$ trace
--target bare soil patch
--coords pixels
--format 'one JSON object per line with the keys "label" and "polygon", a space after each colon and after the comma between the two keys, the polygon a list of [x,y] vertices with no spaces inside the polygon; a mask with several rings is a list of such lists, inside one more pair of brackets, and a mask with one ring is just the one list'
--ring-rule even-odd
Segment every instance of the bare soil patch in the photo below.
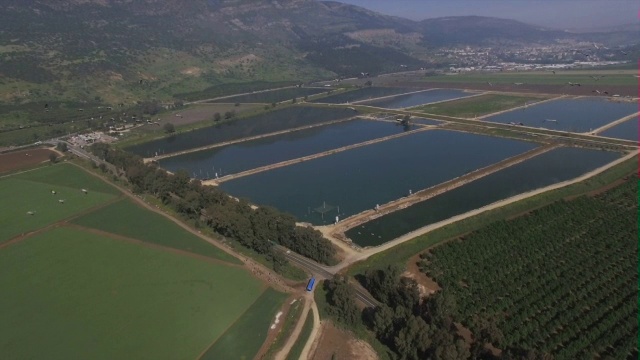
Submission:
{"label": "bare soil patch", "polygon": [[435,281],[422,272],[420,270],[418,264],[420,260],[420,254],[416,254],[416,255],[410,258],[407,264],[407,269],[403,275],[416,281],[418,285],[422,297],[428,296],[440,290],[441,288]]}
{"label": "bare soil patch", "polygon": [[27,168],[49,161],[49,157],[51,153],[58,155],[55,151],[43,148],[38,149],[20,150],[21,151],[12,152],[4,154],[0,154],[0,173],[8,172]]}
{"label": "bare soil patch", "polygon": [[362,340],[355,338],[351,333],[336,327],[332,322],[328,321],[324,326],[315,352],[312,358],[314,360],[330,360],[334,359],[339,360],[377,360],[378,357],[371,345]]}
{"label": "bare soil patch", "polygon": [[470,346],[473,341],[473,337],[472,332],[461,324],[459,323],[454,323],[455,326],[458,334],[459,335],[463,338],[465,342]]}

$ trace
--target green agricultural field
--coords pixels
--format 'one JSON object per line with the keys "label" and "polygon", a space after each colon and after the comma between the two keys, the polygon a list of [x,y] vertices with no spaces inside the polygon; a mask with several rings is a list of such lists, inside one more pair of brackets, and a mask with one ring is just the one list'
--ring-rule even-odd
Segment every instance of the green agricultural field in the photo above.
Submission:
{"label": "green agricultural field", "polygon": [[161,215],[144,209],[128,200],[123,200],[78,218],[72,221],[76,224],[160,245],[231,262],[240,264],[240,261],[223,251],[192,234],[177,225]]}
{"label": "green agricultural field", "polygon": [[90,174],[78,167],[70,164],[63,163],[53,166],[47,166],[31,171],[10,176],[16,179],[25,180],[47,184],[53,186],[62,186],[80,189],[87,189],[90,193],[94,191],[107,194],[115,195],[119,195],[120,191],[116,188],[106,183],[99,178]]}
{"label": "green agricultural field", "polygon": [[413,111],[418,111],[433,114],[466,118],[472,118],[505,110],[546,99],[544,98],[528,96],[518,96],[495,94],[486,94],[478,96],[457,100],[422,106],[410,109]]}
{"label": "green agricultural field", "polygon": [[204,354],[200,359],[204,360],[235,359],[249,360],[253,359],[266,339],[270,326],[274,320],[278,310],[287,296],[274,290],[269,287],[255,302],[232,327],[227,330],[222,337],[217,340]]}
{"label": "green agricultural field", "polygon": [[[569,82],[576,82],[585,85],[596,85],[603,86],[607,85],[622,86],[636,86],[638,81],[633,75],[637,75],[637,71],[629,70],[589,70],[577,71],[556,71],[556,75],[549,71],[516,72],[480,74],[476,73],[469,74],[449,75],[442,75],[430,77],[425,77],[421,82],[446,83],[484,83],[489,82],[497,84],[512,84],[518,82],[526,84],[555,85],[563,85]],[[597,75],[605,75],[597,80],[590,77]]]}
{"label": "green agricultural field", "polygon": [[220,265],[194,258],[65,227],[60,227],[0,249],[0,308],[12,310],[0,312],[0,351],[3,359],[195,359],[226,331],[233,324],[249,323],[235,341],[257,343],[262,339],[269,322],[284,296],[271,290],[263,293],[263,285],[248,272],[238,267]]}
{"label": "green agricultural field", "polygon": [[[38,169],[0,179],[0,194],[3,204],[0,208],[0,218],[3,224],[0,228],[0,243],[24,233],[33,231],[105,203],[116,198],[118,193],[116,189],[95,178],[75,167],[67,164],[63,164]],[[83,188],[88,190],[87,195],[82,192]],[[58,201],[64,199],[64,204]],[[27,213],[33,211],[33,216]]]}

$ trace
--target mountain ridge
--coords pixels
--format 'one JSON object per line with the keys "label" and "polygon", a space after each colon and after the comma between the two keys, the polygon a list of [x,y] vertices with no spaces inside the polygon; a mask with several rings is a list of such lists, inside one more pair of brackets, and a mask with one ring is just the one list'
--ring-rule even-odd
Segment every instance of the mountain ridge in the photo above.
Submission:
{"label": "mountain ridge", "polygon": [[74,99],[113,102],[154,98],[169,100],[176,94],[199,90],[231,81],[283,81],[324,79],[339,76],[352,76],[361,72],[376,73],[400,70],[400,64],[415,68],[432,65],[431,52],[439,47],[466,45],[507,46],[520,43],[552,43],[558,39],[578,36],[571,33],[534,26],[511,20],[482,17],[449,17],[416,21],[381,14],[363,8],[334,1],[287,0],[65,0],[50,2],[40,0],[4,0],[0,7],[0,102],[22,102],[43,99]]}

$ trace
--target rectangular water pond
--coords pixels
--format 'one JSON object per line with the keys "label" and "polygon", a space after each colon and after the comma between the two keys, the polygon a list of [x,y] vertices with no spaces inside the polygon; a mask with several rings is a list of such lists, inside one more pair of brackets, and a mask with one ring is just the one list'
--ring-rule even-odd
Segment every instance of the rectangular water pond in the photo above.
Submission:
{"label": "rectangular water pond", "polygon": [[639,131],[637,118],[634,118],[627,121],[621,123],[613,127],[608,129],[598,135],[607,137],[623,139],[628,140],[638,141],[638,135]]}
{"label": "rectangular water pond", "polygon": [[126,150],[144,157],[151,157],[160,154],[171,153],[217,143],[275,132],[294,128],[307,126],[340,119],[345,119],[356,115],[357,113],[349,109],[338,109],[295,106],[258,115],[188,132],[149,142],[129,147]]}
{"label": "rectangular water pond", "polygon": [[225,182],[220,185],[223,190],[237,197],[246,198],[259,205],[269,205],[292,214],[302,221],[318,224],[333,223],[337,215],[344,218],[407,195],[410,190],[414,192],[462,175],[466,173],[535,148],[537,144],[507,139],[457,132],[438,130],[429,130],[288,166]]}
{"label": "rectangular water pond", "polygon": [[353,228],[345,234],[361,247],[380,245],[422,227],[468,212],[521,193],[578,177],[620,157],[618,153],[576,148],[560,148],[540,155],[524,162],[512,166],[442,194],[409,207],[389,214]]}
{"label": "rectangular water pond", "polygon": [[209,101],[209,103],[276,103],[289,100],[295,98],[301,98],[321,93],[327,90],[320,88],[289,88],[287,89],[257,92],[249,94],[235,96]]}
{"label": "rectangular water pond", "polygon": [[343,93],[332,95],[315,100],[312,102],[319,103],[323,103],[340,104],[358,102],[387,96],[419,91],[419,89],[413,88],[376,87],[368,87]]}
{"label": "rectangular water pond", "polygon": [[579,99],[562,99],[551,101],[545,103],[503,113],[486,119],[487,121],[503,123],[521,123],[526,126],[573,132],[587,132],[629,115],[637,111],[637,103],[618,103],[599,98],[581,98]]}
{"label": "rectangular water pond", "polygon": [[160,165],[164,168],[173,172],[183,169],[197,179],[212,178],[216,175],[222,176],[330,150],[419,128],[415,125],[406,128],[398,124],[376,121],[358,119],[341,123],[323,126],[234,144],[218,148],[191,153],[160,160]]}
{"label": "rectangular water pond", "polygon": [[428,90],[411,94],[401,95],[379,100],[369,101],[361,103],[363,105],[368,105],[382,108],[395,109],[408,108],[430,103],[449,100],[457,99],[475,95],[475,93],[472,93],[461,90],[451,89],[436,89],[432,90]]}

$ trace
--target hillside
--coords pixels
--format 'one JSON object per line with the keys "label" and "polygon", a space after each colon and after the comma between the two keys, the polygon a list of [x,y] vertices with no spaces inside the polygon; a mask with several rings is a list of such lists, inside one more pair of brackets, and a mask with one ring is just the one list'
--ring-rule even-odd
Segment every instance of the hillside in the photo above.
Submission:
{"label": "hillside", "polygon": [[246,81],[284,82],[357,75],[361,72],[377,73],[401,70],[400,65],[416,68],[432,64],[431,49],[446,45],[509,44],[528,42],[552,42],[564,37],[579,36],[567,32],[546,30],[509,20],[475,17],[431,19],[419,22],[379,14],[362,8],[331,1],[296,0],[61,0],[54,2],[39,0],[4,0],[0,7],[0,103],[20,104],[25,102],[46,101],[109,103],[128,103],[143,99],[172,100],[176,94],[192,93],[229,82]]}
{"label": "hillside", "polygon": [[424,45],[437,46],[467,44],[502,45],[521,43],[548,43],[558,39],[569,38],[570,34],[562,31],[552,30],[526,24],[513,20],[475,16],[466,16],[464,17],[447,17],[425,20],[420,23],[424,36]]}

